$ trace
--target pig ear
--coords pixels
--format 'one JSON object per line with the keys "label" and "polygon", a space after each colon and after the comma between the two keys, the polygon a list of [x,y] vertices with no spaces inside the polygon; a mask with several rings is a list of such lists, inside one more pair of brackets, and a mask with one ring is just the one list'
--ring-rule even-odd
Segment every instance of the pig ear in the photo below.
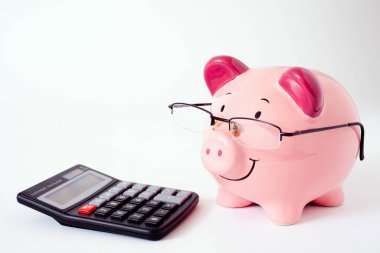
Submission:
{"label": "pig ear", "polygon": [[207,85],[212,95],[223,86],[228,82],[234,79],[234,78],[248,70],[248,67],[238,60],[232,57],[228,56],[216,56],[209,60],[206,65],[204,69],[204,77]]}
{"label": "pig ear", "polygon": [[305,114],[311,117],[317,117],[321,113],[323,106],[323,94],[318,80],[316,76],[310,71],[306,69],[298,67],[293,67],[285,71],[279,80],[280,85],[290,96],[295,102],[302,110]]}

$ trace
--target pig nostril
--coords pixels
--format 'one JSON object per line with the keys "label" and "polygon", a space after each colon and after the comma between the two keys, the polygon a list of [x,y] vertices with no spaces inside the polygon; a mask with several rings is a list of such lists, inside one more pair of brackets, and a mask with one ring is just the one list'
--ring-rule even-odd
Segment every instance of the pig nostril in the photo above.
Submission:
{"label": "pig nostril", "polygon": [[218,154],[217,152],[218,156],[222,156],[222,150],[218,150]]}
{"label": "pig nostril", "polygon": [[209,155],[210,151],[210,149],[208,147],[206,150],[206,154]]}

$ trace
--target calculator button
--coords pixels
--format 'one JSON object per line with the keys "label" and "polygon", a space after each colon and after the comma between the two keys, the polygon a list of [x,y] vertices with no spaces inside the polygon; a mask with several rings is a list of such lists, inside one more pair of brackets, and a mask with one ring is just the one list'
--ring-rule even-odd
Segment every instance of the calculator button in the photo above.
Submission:
{"label": "calculator button", "polygon": [[154,213],[155,216],[165,217],[165,216],[169,215],[170,211],[168,210],[162,209],[160,209],[155,212]]}
{"label": "calculator button", "polygon": [[146,200],[142,198],[138,197],[133,199],[130,201],[130,203],[139,205],[145,202]]}
{"label": "calculator button", "polygon": [[155,194],[159,192],[162,188],[158,186],[150,186],[145,190],[148,192],[153,192]]}
{"label": "calculator button", "polygon": [[124,190],[125,188],[117,186],[113,186],[115,187],[111,187],[107,192],[116,193],[118,194]]}
{"label": "calculator button", "polygon": [[99,198],[109,200],[116,195],[116,193],[106,192],[104,193],[102,193],[99,197]]}
{"label": "calculator button", "polygon": [[163,219],[162,217],[153,216],[149,217],[146,221],[145,224],[155,226],[157,226],[161,223]]}
{"label": "calculator button", "polygon": [[132,212],[137,208],[137,205],[128,203],[121,207],[121,210]]}
{"label": "calculator button", "polygon": [[121,204],[120,202],[116,201],[111,201],[109,202],[104,206],[112,209],[114,209],[120,206]]}
{"label": "calculator button", "polygon": [[153,207],[144,206],[140,208],[137,210],[138,213],[147,214],[151,212],[153,208]]}
{"label": "calculator button", "polygon": [[97,216],[105,217],[106,216],[110,214],[111,210],[110,208],[102,207],[98,209],[94,214]]}
{"label": "calculator button", "polygon": [[133,189],[129,189],[127,190],[122,194],[128,196],[133,197],[137,196],[140,192],[140,190]]}
{"label": "calculator button", "polygon": [[160,208],[168,210],[174,210],[179,206],[173,203],[166,203]]}
{"label": "calculator button", "polygon": [[119,187],[123,187],[121,188],[126,189],[130,187],[133,183],[125,181],[121,181],[123,182],[120,182],[115,186]]}
{"label": "calculator button", "polygon": [[137,223],[142,221],[142,220],[145,216],[144,214],[138,213],[133,213],[133,214],[129,216],[128,221],[134,222],[138,222]]}
{"label": "calculator button", "polygon": [[148,201],[145,205],[151,207],[155,207],[161,204],[161,202],[156,200],[152,200]]}
{"label": "calculator button", "polygon": [[114,201],[117,201],[123,203],[129,200],[130,199],[132,198],[130,196],[120,195],[118,196],[115,198],[114,197]]}
{"label": "calculator button", "polygon": [[93,213],[96,209],[97,207],[94,205],[85,205],[83,206],[78,209],[78,213],[81,214],[89,215],[89,214]]}
{"label": "calculator button", "polygon": [[174,194],[177,190],[169,188],[165,188],[161,193],[161,194],[168,195],[174,195]]}
{"label": "calculator button", "polygon": [[145,189],[147,186],[146,184],[136,183],[138,184],[134,184],[132,187],[132,189],[139,190],[141,191]]}
{"label": "calculator button", "polygon": [[158,195],[154,197],[154,200],[162,201],[163,202],[174,203],[180,205],[185,201],[185,199],[184,197],[168,195],[162,194],[158,194]]}
{"label": "calculator button", "polygon": [[155,194],[156,193],[150,192],[145,191],[141,193],[138,195],[138,197],[143,198],[148,200],[152,198]]}
{"label": "calculator button", "polygon": [[122,220],[126,218],[128,214],[128,212],[126,211],[119,210],[115,212],[111,215],[112,220],[113,219]]}
{"label": "calculator button", "polygon": [[104,204],[107,200],[105,199],[96,198],[92,200],[89,202],[89,205],[93,205],[94,206],[99,207]]}
{"label": "calculator button", "polygon": [[190,197],[191,196],[191,192],[187,191],[179,191],[176,195],[176,196],[183,197],[186,199]]}

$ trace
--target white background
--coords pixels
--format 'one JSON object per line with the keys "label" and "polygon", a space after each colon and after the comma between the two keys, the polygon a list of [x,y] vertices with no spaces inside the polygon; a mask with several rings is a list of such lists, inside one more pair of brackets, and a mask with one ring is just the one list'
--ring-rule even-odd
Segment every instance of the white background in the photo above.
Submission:
{"label": "white background", "polygon": [[[0,167],[1,173],[0,252],[76,252],[80,251],[103,252],[172,252],[209,251],[232,252],[380,252],[380,189],[379,134],[380,6],[379,1],[164,1],[2,1],[0,3]],[[300,223],[292,226],[277,226],[267,220],[261,208],[257,206],[241,209],[227,209],[214,205],[216,185],[201,164],[199,155],[201,137],[182,130],[171,121],[167,105],[173,101],[206,102],[211,100],[202,77],[203,66],[208,59],[217,54],[233,55],[251,67],[278,65],[301,66],[320,70],[332,76],[342,84],[354,99],[366,129],[366,160],[357,163],[345,184],[346,202],[339,208],[306,207]],[[201,198],[197,209],[183,224],[161,241],[154,242],[123,236],[61,226],[52,219],[17,203],[16,193],[79,162],[118,178],[197,191]]]}

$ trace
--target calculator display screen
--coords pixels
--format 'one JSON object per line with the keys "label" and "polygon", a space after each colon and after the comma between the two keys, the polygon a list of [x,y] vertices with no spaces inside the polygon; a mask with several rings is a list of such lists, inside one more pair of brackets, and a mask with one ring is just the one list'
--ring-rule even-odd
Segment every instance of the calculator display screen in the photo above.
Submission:
{"label": "calculator display screen", "polygon": [[51,200],[62,205],[66,203],[80,194],[101,182],[105,180],[104,178],[101,178],[93,174],[88,174],[84,176],[83,176],[60,189],[47,195],[46,198]]}
{"label": "calculator display screen", "polygon": [[89,171],[79,176],[72,179],[52,190],[37,198],[56,207],[63,209],[87,197],[95,192],[110,182],[113,179],[92,171]]}

